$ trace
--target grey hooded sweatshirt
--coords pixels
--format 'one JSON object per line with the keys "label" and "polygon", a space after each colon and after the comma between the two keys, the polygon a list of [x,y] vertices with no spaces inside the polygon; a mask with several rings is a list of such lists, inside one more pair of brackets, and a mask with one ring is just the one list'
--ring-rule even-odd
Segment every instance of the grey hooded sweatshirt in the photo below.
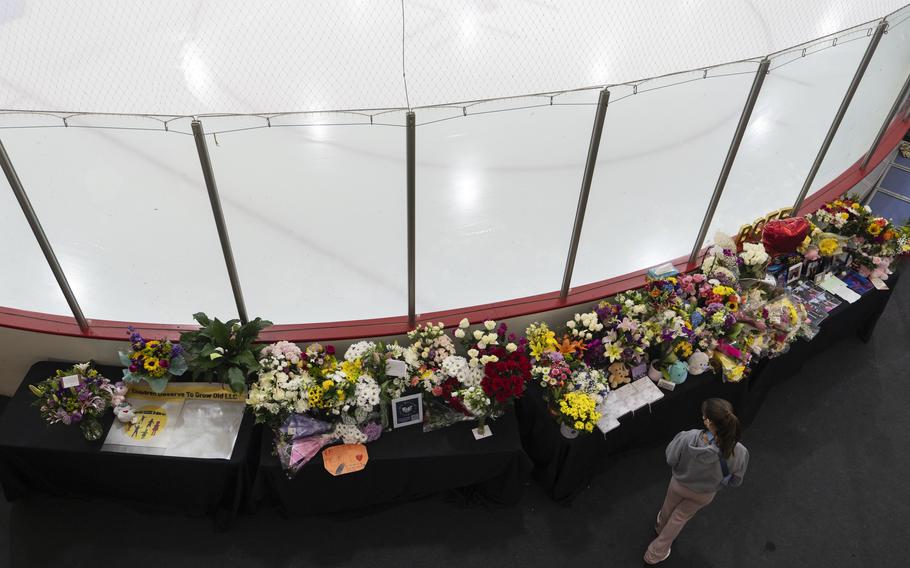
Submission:
{"label": "grey hooded sweatshirt", "polygon": [[[719,450],[715,445],[706,442],[703,435],[704,430],[694,429],[678,433],[666,449],[667,464],[671,466],[673,477],[681,484],[697,493],[709,493],[717,491],[724,485]],[[735,487],[741,484],[748,464],[749,454],[746,448],[738,442],[733,453],[727,461],[728,468],[732,476],[727,485]]]}

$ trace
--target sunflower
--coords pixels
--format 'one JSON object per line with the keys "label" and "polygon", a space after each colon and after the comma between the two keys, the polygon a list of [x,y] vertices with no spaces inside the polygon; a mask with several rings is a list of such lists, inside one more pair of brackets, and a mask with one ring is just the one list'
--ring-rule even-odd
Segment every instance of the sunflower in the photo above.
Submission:
{"label": "sunflower", "polygon": [[160,370],[160,366],[157,359],[151,358],[146,358],[143,364],[145,370],[150,373],[155,373]]}
{"label": "sunflower", "polygon": [[869,224],[867,229],[868,233],[874,236],[878,236],[882,231],[882,226],[875,222]]}
{"label": "sunflower", "polygon": [[738,302],[732,300],[727,302],[726,301],[725,305],[730,311],[734,312],[738,311],[738,306],[739,308]]}

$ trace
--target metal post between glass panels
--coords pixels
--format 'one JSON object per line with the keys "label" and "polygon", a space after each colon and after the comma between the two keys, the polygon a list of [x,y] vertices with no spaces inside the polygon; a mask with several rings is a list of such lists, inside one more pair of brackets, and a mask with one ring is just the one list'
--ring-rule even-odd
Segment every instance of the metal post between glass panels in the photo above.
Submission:
{"label": "metal post between glass panels", "polygon": [[0,141],[0,164],[6,176],[10,186],[45,257],[72,313],[81,331],[86,335],[89,330],[89,325],[79,305],[45,233],[40,223],[2,141]]}
{"label": "metal post between glass panels", "polygon": [[879,145],[892,121],[898,114],[902,105],[910,92],[910,75],[909,73],[900,92],[896,98],[886,118],[882,124],[870,148],[864,158],[860,169],[865,170],[868,164]]}
{"label": "metal post between glass panels", "polygon": [[415,234],[416,228],[415,195],[415,138],[416,130],[414,113],[409,111],[406,115],[407,202],[407,251],[408,273],[408,318],[409,326],[414,327],[416,319],[415,288],[416,267]]}
{"label": "metal post between glass panels", "polygon": [[599,95],[586,162],[576,213],[560,294],[562,300],[566,299],[570,286],[588,199],[605,119],[605,115],[609,102],[610,92],[604,88]]}
{"label": "metal post between glass panels", "polygon": [[204,131],[200,121],[194,119],[191,124],[193,133],[205,182],[212,209],[227,270],[240,321],[245,324],[249,321],[243,297],[239,279],[225,222],[211,162],[206,143]]}
{"label": "metal post between glass panels", "polygon": [[857,89],[887,26],[887,22],[883,19],[876,28],[838,110],[814,161],[792,209],[791,215],[797,215],[802,204],[809,191],[828,150],[847,111]]}
{"label": "metal post between glass panels", "polygon": [[760,63],[755,75],[753,82],[723,165],[694,245],[688,260],[689,267],[693,265],[703,244],[713,219],[718,204],[721,197],[756,103],[770,65],[770,60],[765,58]]}

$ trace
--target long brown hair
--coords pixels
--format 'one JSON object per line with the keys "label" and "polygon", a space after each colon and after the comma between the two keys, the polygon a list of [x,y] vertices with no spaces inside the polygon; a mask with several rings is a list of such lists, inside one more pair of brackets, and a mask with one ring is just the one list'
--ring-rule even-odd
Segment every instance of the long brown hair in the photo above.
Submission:
{"label": "long brown hair", "polygon": [[734,448],[741,438],[741,432],[738,419],[734,413],[731,403],[726,400],[718,398],[711,398],[704,401],[701,408],[703,416],[713,423],[716,434],[717,443],[725,460],[733,455]]}

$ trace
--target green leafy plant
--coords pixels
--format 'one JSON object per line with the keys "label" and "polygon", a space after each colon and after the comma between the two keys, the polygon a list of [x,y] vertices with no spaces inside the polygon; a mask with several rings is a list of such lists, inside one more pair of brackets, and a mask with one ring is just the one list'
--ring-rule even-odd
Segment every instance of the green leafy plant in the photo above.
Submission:
{"label": "green leafy plant", "polygon": [[253,343],[264,328],[271,326],[272,322],[258,318],[245,324],[236,319],[223,322],[216,318],[212,319],[200,311],[192,316],[201,325],[200,329],[182,333],[180,339],[193,380],[209,380],[229,385],[233,391],[240,392],[244,390],[249,377],[258,371],[260,366],[256,354],[252,351]]}

